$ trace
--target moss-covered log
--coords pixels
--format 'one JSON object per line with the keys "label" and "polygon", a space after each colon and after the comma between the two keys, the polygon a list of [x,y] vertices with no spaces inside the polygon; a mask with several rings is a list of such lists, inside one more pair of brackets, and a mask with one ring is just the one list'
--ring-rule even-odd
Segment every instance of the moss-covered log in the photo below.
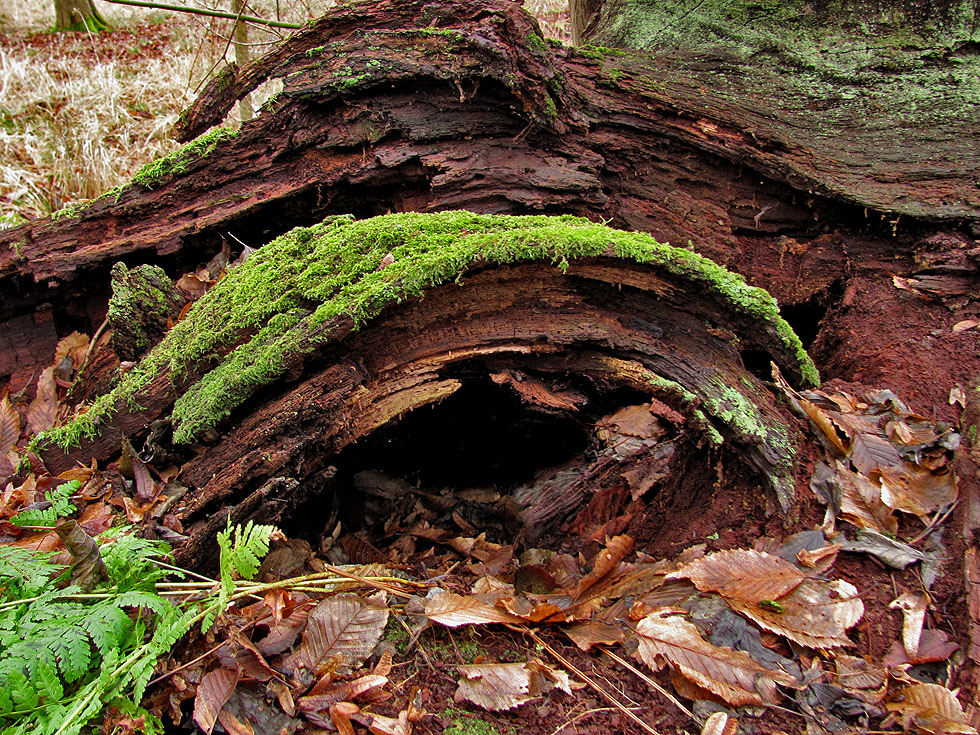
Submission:
{"label": "moss-covered log", "polygon": [[[143,360],[74,421],[37,439],[34,448],[53,471],[119,454],[123,434],[138,446],[146,439],[185,460],[177,481],[193,489],[177,516],[187,525],[208,519],[212,533],[226,516],[216,511],[227,505],[235,521],[287,519],[307,496],[349,498],[364,442],[389,442],[388,454],[402,451],[423,408],[464,411],[451,428],[459,437],[426,444],[446,463],[468,464],[466,484],[527,484],[517,498],[526,533],[537,536],[550,528],[577,522],[592,497],[634,486],[633,505],[648,488],[662,482],[686,502],[710,492],[715,482],[748,482],[769,492],[751,494],[760,507],[791,509],[796,499],[800,433],[762,381],[774,360],[796,382],[817,383],[815,368],[768,294],[693,252],[572,217],[512,217],[451,213],[392,215],[361,221],[346,216],[281,236],[229,272]],[[618,455],[597,450],[594,425],[604,414],[637,405],[660,429],[626,435],[647,441],[640,451]],[[500,469],[452,458],[454,443],[495,418],[509,404],[507,423],[485,434]],[[728,468],[723,477],[697,481],[678,469],[693,463]],[[179,553],[193,557],[211,533],[199,530]],[[614,518],[629,504],[629,493],[608,509]],[[545,446],[515,441],[524,433]],[[204,445],[208,449],[193,459],[188,450]],[[662,451],[646,452],[664,436]]]}
{"label": "moss-covered log", "polygon": [[[953,45],[930,66],[929,74],[950,77],[938,93],[884,106],[885,116],[854,106],[861,74],[831,90],[832,76],[775,97],[751,72],[697,50],[661,48],[652,54],[595,47],[566,48],[542,38],[533,20],[516,3],[455,2],[443,5],[421,1],[346,3],[244,69],[227,68],[184,117],[181,130],[187,137],[204,134],[180,151],[148,167],[127,187],[53,218],[0,233],[0,375],[29,375],[49,358],[34,346],[102,318],[112,263],[157,258],[173,275],[210,257],[228,232],[254,248],[297,225],[310,225],[332,214],[378,215],[390,211],[464,209],[497,213],[570,213],[653,234],[659,240],[693,247],[771,291],[782,304],[825,309],[868,270],[908,277],[924,266],[909,253],[968,249],[980,216],[975,152],[980,141],[968,114],[977,64],[969,44]],[[205,133],[242,96],[264,80],[279,77],[285,88],[237,135],[221,130]],[[32,316],[49,303],[51,320],[35,325]],[[893,116],[914,108],[921,114],[910,123]]]}

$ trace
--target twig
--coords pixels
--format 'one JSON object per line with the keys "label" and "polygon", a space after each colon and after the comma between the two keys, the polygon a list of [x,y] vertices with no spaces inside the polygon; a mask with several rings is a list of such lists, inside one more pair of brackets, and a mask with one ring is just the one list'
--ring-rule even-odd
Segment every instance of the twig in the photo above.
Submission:
{"label": "twig", "polygon": [[596,708],[580,713],[566,722],[562,723],[551,735],[558,735],[563,730],[583,718],[595,714],[606,712],[612,712],[616,709],[609,707],[603,708]]}
{"label": "twig", "polygon": [[145,0],[105,0],[105,2],[116,4],[174,11],[198,15],[244,21],[276,28],[299,29],[306,27],[302,25],[264,19],[252,16],[247,16],[221,11],[154,2],[149,2]]}
{"label": "twig", "polygon": [[931,533],[934,528],[944,522],[957,506],[959,502],[959,498],[950,505],[950,506],[946,511],[936,515],[921,533],[908,543],[911,545],[918,543]]}
{"label": "twig", "polygon": [[577,668],[549,645],[535,632],[526,628],[512,627],[516,631],[521,632],[530,637],[556,660],[571,671],[621,712],[651,735],[660,735],[660,733],[636,715],[629,709]]}
{"label": "twig", "polygon": [[687,716],[693,720],[695,719],[695,715],[681,703],[670,693],[643,672],[621,657],[604,648],[600,647],[600,650],[606,655],[630,671],[660,693],[670,701]]}
{"label": "twig", "polygon": [[[330,565],[325,565],[324,568],[331,573],[351,579],[372,587],[389,592],[394,595],[408,599],[412,599],[413,595],[383,583],[345,571],[337,567]],[[408,580],[402,581],[407,585],[426,586],[413,583]]]}

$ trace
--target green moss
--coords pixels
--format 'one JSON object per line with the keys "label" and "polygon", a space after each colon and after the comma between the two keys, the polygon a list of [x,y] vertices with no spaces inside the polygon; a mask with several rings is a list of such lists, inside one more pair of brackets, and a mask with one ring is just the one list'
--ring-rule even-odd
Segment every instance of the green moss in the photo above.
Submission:
{"label": "green moss", "polygon": [[441,716],[450,721],[450,725],[444,730],[444,735],[513,735],[513,728],[509,727],[504,732],[483,719],[482,715],[467,712],[458,708],[449,707],[442,712]]}
{"label": "green moss", "polygon": [[53,221],[56,221],[63,218],[68,218],[77,216],[82,208],[82,205],[77,204],[52,212],[50,216]]}
{"label": "green moss", "polygon": [[[429,214],[404,213],[358,221],[349,216],[335,217],[313,227],[295,229],[263,247],[211,289],[121,383],[90,412],[57,433],[41,435],[40,442],[66,447],[89,435],[114,406],[138,405],[141,391],[164,371],[178,384],[189,374],[202,375],[177,399],[172,416],[175,443],[186,443],[217,425],[258,388],[281,377],[295,357],[331,340],[331,325],[337,317],[349,317],[358,328],[371,320],[388,304],[421,297],[426,289],[457,279],[470,267],[486,263],[502,264],[533,260],[549,261],[563,273],[574,259],[610,255],[651,265],[668,274],[684,278],[739,313],[759,322],[756,327],[783,341],[781,352],[798,355],[797,373],[816,375],[814,366],[787,325],[784,329],[775,301],[764,291],[747,285],[743,278],[692,252],[658,242],[648,235],[619,231],[576,217],[522,217],[481,215],[460,211]],[[723,416],[722,395],[711,409]],[[390,252],[395,261],[381,269],[381,261]],[[743,408],[736,398],[732,410]]]}
{"label": "green moss", "polygon": [[966,434],[966,438],[968,442],[971,446],[976,446],[978,432],[978,428],[977,424],[973,424],[968,427]]}
{"label": "green moss", "polygon": [[601,60],[608,57],[615,56],[623,56],[627,53],[619,49],[601,46],[587,45],[575,47],[574,53],[583,57],[596,60]]}
{"label": "green moss", "polygon": [[154,189],[170,180],[176,175],[186,170],[190,165],[213,152],[219,143],[236,137],[237,133],[223,128],[216,128],[205,133],[179,149],[142,167],[132,180],[132,184],[141,186],[147,189]]}

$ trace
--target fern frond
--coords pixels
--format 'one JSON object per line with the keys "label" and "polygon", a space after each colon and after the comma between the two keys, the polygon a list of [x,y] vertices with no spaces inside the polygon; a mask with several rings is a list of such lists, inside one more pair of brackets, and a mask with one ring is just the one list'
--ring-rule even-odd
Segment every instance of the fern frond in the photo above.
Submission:
{"label": "fern frond", "polygon": [[10,518],[11,522],[19,526],[28,525],[54,527],[59,519],[66,517],[77,510],[76,506],[71,503],[70,496],[79,491],[80,481],[70,481],[59,486],[53,491],[49,491],[45,494],[46,500],[50,503],[49,507],[28,509]]}

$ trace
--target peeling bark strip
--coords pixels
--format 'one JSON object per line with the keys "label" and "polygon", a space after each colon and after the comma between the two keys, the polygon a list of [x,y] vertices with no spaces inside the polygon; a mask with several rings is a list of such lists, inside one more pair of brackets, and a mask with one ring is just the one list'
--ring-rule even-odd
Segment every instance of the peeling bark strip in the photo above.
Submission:
{"label": "peeling bark strip", "polygon": [[[715,83],[715,61],[694,53],[643,54],[596,48],[566,49],[543,40],[533,20],[515,2],[440,2],[351,3],[333,10],[243,70],[229,69],[215,80],[185,117],[182,129],[189,138],[219,121],[234,102],[266,78],[283,77],[285,88],[238,136],[214,131],[145,170],[129,186],[61,216],[0,232],[0,339],[24,328],[23,317],[51,302],[59,330],[90,317],[85,304],[116,260],[170,256],[167,266],[205,261],[229,234],[256,247],[296,225],[310,225],[330,214],[376,215],[390,211],[460,209],[499,213],[561,212],[588,216],[681,245],[690,242],[707,256],[765,280],[771,269],[753,266],[759,253],[789,253],[790,268],[800,261],[807,242],[839,232],[852,256],[861,248],[881,254],[909,246],[918,230],[911,217],[950,223],[980,220],[975,155],[980,134],[965,114],[959,127],[903,129],[901,137],[875,130],[860,134],[838,120],[839,133],[812,129],[812,108],[828,105],[826,98],[793,97],[794,108],[748,87],[732,89],[734,70]],[[0,355],[0,375],[27,369],[22,354]],[[830,269],[844,269],[843,246],[833,240]],[[788,304],[804,295],[776,289],[775,296]],[[912,240],[893,241],[892,230],[908,231]],[[848,141],[847,156],[839,156],[840,140]]]}
{"label": "peeling bark strip", "polygon": [[248,515],[274,486],[285,490],[261,512],[284,512],[296,504],[295,485],[281,478],[331,478],[345,449],[421,409],[476,390],[512,397],[530,413],[587,426],[612,408],[637,404],[646,421],[613,422],[600,431],[605,443],[594,459],[575,458],[581,476],[554,483],[547,474],[520,493],[525,523],[538,535],[554,523],[576,523],[574,516],[595,495],[627,492],[617,502],[640,497],[694,452],[728,453],[769,488],[784,511],[795,501],[794,455],[799,435],[764,383],[744,367],[743,353],[764,354],[801,382],[818,382],[813,366],[768,294],[694,253],[572,217],[511,217],[448,213],[391,215],[359,222],[344,217],[279,238],[230,271],[117,386],[72,423],[40,436],[33,444],[53,472],[95,458],[102,463],[118,453],[122,434],[140,441],[155,421],[170,420],[174,451],[200,443],[213,428],[225,433],[216,444],[184,466],[178,481],[195,489],[179,515],[188,524],[229,503],[236,517]]}

